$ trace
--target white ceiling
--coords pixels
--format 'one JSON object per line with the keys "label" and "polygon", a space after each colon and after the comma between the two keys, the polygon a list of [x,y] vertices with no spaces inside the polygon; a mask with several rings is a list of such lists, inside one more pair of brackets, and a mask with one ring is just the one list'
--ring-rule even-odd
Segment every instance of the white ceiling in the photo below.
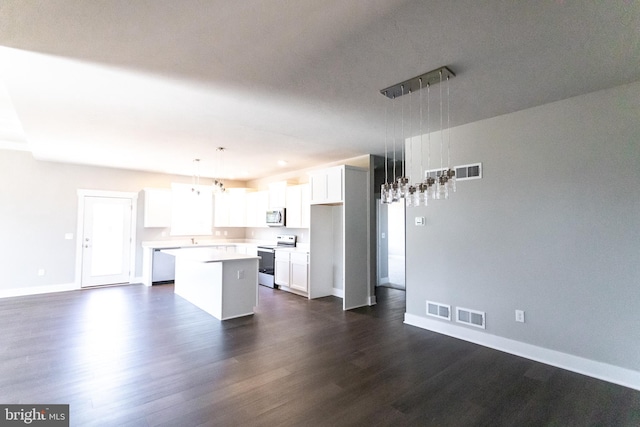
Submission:
{"label": "white ceiling", "polygon": [[[122,0],[100,1],[72,0],[3,0],[0,4],[0,84],[0,147],[29,149],[37,159],[166,172],[191,175],[193,158],[201,158],[201,175],[247,180],[370,153],[385,153],[385,100],[379,90],[447,64],[458,76],[450,81],[452,126],[467,123],[630,82],[640,80],[640,1],[487,0],[443,1],[421,0],[249,0],[232,2],[224,0]],[[218,146],[227,147],[222,159],[215,153]],[[286,167],[277,166],[277,160],[287,160]]]}

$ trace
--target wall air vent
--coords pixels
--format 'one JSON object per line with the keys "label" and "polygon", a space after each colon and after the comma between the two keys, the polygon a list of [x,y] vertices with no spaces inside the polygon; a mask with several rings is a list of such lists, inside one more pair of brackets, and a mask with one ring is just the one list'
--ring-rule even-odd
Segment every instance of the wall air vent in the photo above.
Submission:
{"label": "wall air vent", "polygon": [[456,177],[456,181],[459,181],[475,179],[482,179],[482,163],[476,163],[472,164],[457,166],[455,167]]}
{"label": "wall air vent", "polygon": [[[482,163],[476,163],[472,164],[454,166],[455,172],[456,181],[462,181],[482,178]],[[434,169],[425,171],[425,179],[430,177],[436,179],[447,169]]]}
{"label": "wall air vent", "polygon": [[449,305],[434,302],[430,301],[426,301],[426,314],[432,316],[437,317],[442,319],[451,320],[451,306]]}
{"label": "wall air vent", "polygon": [[460,323],[468,324],[468,325],[480,328],[485,329],[485,312],[484,312],[458,307],[456,310],[456,321]]}

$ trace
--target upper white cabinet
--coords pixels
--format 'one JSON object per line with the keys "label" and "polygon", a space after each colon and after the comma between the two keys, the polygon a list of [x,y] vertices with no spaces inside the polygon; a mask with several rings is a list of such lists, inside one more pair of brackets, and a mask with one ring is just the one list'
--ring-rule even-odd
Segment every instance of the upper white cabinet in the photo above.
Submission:
{"label": "upper white cabinet", "polygon": [[219,193],[214,195],[214,219],[213,223],[215,227],[228,227],[229,225],[230,208],[228,200],[228,197],[226,193]]}
{"label": "upper white cabinet", "polygon": [[167,228],[171,226],[172,194],[171,189],[144,188],[144,227],[152,227]]}
{"label": "upper white cabinet", "polygon": [[208,235],[212,234],[213,203],[213,194],[210,186],[200,186],[197,192],[192,190],[194,188],[189,184],[182,184],[172,183],[172,190],[171,231],[171,235]]}
{"label": "upper white cabinet", "polygon": [[340,203],[344,201],[343,188],[344,166],[338,166],[316,171],[310,172],[310,187],[311,189],[310,204],[323,204]]}
{"label": "upper white cabinet", "polygon": [[277,181],[269,184],[269,202],[268,209],[277,209],[282,208],[286,206],[286,201],[287,181]]}
{"label": "upper white cabinet", "polygon": [[266,213],[269,208],[269,191],[260,191],[258,192],[250,192],[246,194],[246,203],[245,207],[246,217],[246,227],[267,227],[266,220]]}
{"label": "upper white cabinet", "polygon": [[291,228],[309,228],[310,192],[310,184],[301,184],[303,185],[289,186],[286,190],[286,227]]}
{"label": "upper white cabinet", "polygon": [[242,227],[246,226],[246,217],[247,213],[246,204],[246,189],[242,188],[229,188],[223,193],[219,193],[215,195],[214,212],[214,227]]}

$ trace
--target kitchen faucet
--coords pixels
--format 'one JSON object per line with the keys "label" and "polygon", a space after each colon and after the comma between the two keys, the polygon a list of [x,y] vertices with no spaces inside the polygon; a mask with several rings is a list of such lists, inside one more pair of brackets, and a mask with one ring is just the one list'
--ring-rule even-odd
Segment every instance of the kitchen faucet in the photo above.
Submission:
{"label": "kitchen faucet", "polygon": [[191,244],[194,245],[198,243],[194,240],[196,239],[192,237],[191,240]]}

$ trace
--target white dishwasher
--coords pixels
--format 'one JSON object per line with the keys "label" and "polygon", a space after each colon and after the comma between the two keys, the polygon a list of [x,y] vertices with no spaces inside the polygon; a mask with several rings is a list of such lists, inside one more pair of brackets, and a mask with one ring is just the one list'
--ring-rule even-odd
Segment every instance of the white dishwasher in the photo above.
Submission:
{"label": "white dishwasher", "polygon": [[159,284],[173,282],[175,279],[175,256],[162,252],[163,250],[174,249],[180,249],[178,248],[164,248],[162,249],[154,249],[152,265],[152,284]]}

